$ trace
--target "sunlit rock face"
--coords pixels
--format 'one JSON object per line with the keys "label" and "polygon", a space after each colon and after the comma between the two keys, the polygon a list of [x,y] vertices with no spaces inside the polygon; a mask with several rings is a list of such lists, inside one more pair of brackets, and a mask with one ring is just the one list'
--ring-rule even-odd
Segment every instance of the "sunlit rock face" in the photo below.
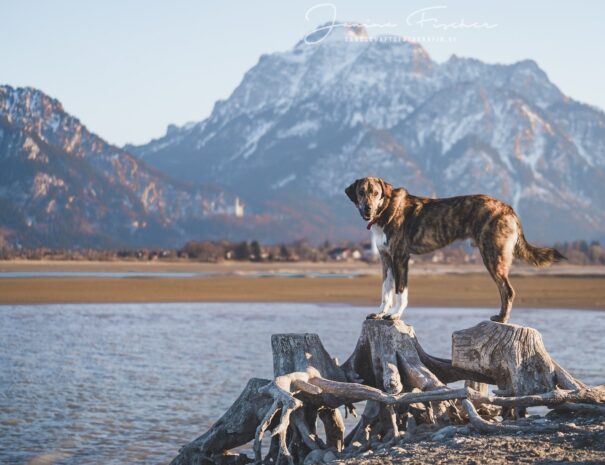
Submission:
{"label": "sunlit rock face", "polygon": [[204,229],[203,225],[228,197],[219,191],[190,186],[174,181],[152,169],[129,153],[108,143],[88,130],[79,120],[65,112],[58,101],[35,89],[0,86],[0,234],[4,242],[14,246],[87,247],[105,247],[158,245],[177,246]]}

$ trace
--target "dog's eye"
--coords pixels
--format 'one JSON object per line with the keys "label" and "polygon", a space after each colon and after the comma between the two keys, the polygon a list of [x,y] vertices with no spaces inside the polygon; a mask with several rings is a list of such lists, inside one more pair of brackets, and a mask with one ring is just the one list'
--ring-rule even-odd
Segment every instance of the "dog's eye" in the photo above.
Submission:
{"label": "dog's eye", "polygon": [[373,196],[377,196],[378,194],[377,190],[376,192],[375,190],[372,194]]}

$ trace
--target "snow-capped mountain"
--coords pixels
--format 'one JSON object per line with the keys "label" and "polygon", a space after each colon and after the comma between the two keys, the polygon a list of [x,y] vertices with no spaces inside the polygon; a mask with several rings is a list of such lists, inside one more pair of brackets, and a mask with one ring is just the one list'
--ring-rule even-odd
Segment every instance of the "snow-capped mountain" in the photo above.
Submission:
{"label": "snow-capped mountain", "polygon": [[35,89],[0,86],[0,237],[14,245],[64,247],[99,247],[129,245],[156,245],[179,246],[185,240],[217,227],[213,220],[230,197],[217,189],[204,189],[171,180],[120,148],[111,145],[92,133],[78,120],[64,111],[60,102]]}
{"label": "snow-capped mountain", "polygon": [[164,136],[145,145],[126,148],[162,172],[181,180],[215,183],[238,194],[252,210],[291,225],[286,238],[301,236],[317,239],[364,235],[362,222],[342,192],[353,179],[376,174],[416,194],[444,196],[477,193],[491,194],[509,202],[520,213],[529,240],[546,243],[558,240],[605,237],[605,114],[600,110],[565,97],[535,62],[527,60],[509,65],[493,64],[454,56],[444,63],[434,62],[420,45],[389,37],[367,42],[364,28],[340,27],[318,44],[308,44],[302,40],[289,51],[262,56],[226,101],[218,101],[208,119],[179,128],[171,126]]}

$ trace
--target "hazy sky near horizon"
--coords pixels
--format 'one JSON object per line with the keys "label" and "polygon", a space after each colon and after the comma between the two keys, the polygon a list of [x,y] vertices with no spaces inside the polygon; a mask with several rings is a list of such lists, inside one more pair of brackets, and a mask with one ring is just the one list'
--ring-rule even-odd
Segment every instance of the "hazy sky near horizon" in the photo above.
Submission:
{"label": "hazy sky near horizon", "polygon": [[[511,0],[499,3],[476,0],[397,1],[393,0],[337,0],[329,2],[308,0],[209,1],[179,0],[174,1],[112,0],[85,2],[73,0],[5,0],[2,4],[0,25],[0,84],[35,87],[60,100],[66,110],[79,118],[93,131],[113,144],[144,143],[165,133],[167,125],[203,120],[209,115],[216,100],[227,98],[262,54],[287,50],[317,26],[331,20],[336,10],[336,20],[366,22],[370,35],[393,34],[417,38],[435,61],[446,61],[452,54],[477,58],[487,62],[511,63],[525,59],[534,59],[561,91],[576,99],[605,109],[605,62],[603,58],[605,1],[581,1]],[[443,26],[462,22],[482,27],[447,28]]]}

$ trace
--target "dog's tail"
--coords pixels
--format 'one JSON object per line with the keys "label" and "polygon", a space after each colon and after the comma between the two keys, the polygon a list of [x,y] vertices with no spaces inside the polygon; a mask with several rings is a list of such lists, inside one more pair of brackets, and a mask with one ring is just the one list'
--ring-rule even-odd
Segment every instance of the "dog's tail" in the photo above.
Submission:
{"label": "dog's tail", "polygon": [[566,259],[563,255],[554,248],[538,247],[533,246],[526,241],[522,231],[521,230],[514,251],[515,258],[519,258],[538,267],[544,267],[549,266],[554,263]]}

